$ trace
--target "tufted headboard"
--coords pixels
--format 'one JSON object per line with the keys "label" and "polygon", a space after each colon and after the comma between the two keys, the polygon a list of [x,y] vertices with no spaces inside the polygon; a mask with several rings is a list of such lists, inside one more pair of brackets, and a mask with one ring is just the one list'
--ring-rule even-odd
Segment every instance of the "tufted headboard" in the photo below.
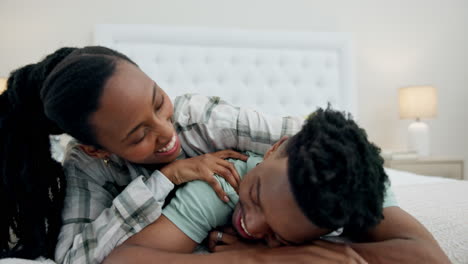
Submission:
{"label": "tufted headboard", "polygon": [[132,59],[172,97],[186,93],[195,93],[220,96],[227,101],[236,105],[250,107],[268,114],[283,115],[307,115],[319,106],[325,107],[329,101],[334,108],[350,112],[356,117],[356,96],[354,84],[353,62],[350,35],[345,33],[285,32],[173,27],[154,25],[109,25],[96,25],[94,39],[95,44],[109,47],[124,53]]}

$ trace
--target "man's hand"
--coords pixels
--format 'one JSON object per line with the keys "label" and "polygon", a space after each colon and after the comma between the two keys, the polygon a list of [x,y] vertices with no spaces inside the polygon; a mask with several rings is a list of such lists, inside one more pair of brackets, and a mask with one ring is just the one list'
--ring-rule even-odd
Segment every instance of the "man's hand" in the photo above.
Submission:
{"label": "man's hand", "polygon": [[258,257],[259,263],[300,263],[329,264],[336,263],[363,264],[367,263],[356,251],[346,244],[338,244],[321,241],[316,241],[306,246],[287,246],[269,249],[265,249],[262,254]]}
{"label": "man's hand", "polygon": [[308,264],[312,263],[317,264],[330,264],[337,263],[361,264],[368,263],[351,248],[344,244],[338,244],[323,242],[315,242],[314,244],[306,246],[290,247],[291,246],[277,248],[236,250],[219,252],[211,254],[183,254],[166,251],[135,245],[122,245],[117,248],[105,259],[104,264],[120,264],[133,263],[131,264],[148,263],[180,263],[182,264],[191,263],[195,264],[200,263],[206,264],[215,263],[241,263],[252,264],[256,263],[283,264]]}
{"label": "man's hand", "polygon": [[[326,242],[322,240],[317,240],[306,246],[300,246],[294,247],[290,246],[265,250],[261,256],[265,257],[265,263],[281,263],[291,261],[299,263],[307,263],[311,262],[316,263],[367,263],[360,255],[347,244]],[[247,241],[239,237],[231,227],[219,229],[223,231],[216,230],[211,232],[208,238],[208,245],[210,250],[217,253],[231,251],[248,250],[252,250],[256,251],[268,248],[266,244],[260,241]],[[294,255],[298,258],[296,260],[292,259]],[[223,234],[220,237],[219,233]]]}
{"label": "man's hand", "polygon": [[208,247],[211,252],[219,252],[237,250],[259,248],[267,248],[266,244],[261,241],[256,240],[254,241],[247,241],[239,237],[232,227],[226,227],[219,230],[215,230],[211,232],[208,237]]}

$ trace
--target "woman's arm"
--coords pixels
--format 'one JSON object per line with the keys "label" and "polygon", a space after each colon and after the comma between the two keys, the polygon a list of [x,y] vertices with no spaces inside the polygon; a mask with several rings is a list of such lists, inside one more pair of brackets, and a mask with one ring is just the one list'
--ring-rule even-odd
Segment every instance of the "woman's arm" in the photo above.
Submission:
{"label": "woman's arm", "polygon": [[236,149],[242,151],[251,151],[262,154],[274,143],[280,139],[283,135],[293,135],[300,130],[304,121],[304,117],[285,117],[266,115],[251,109],[234,106],[224,101],[218,97],[210,97],[192,94],[181,96],[176,98],[174,103],[175,109],[173,118],[180,137],[184,144],[184,150],[188,156],[194,156],[219,150],[228,149]]}
{"label": "woman's arm", "polygon": [[164,201],[169,192],[173,189],[173,183],[180,184],[188,181],[199,180],[204,180],[215,189],[219,197],[223,198],[227,196],[213,176],[213,171],[224,176],[232,184],[237,185],[239,176],[232,164],[222,158],[237,158],[246,160],[247,156],[231,151],[223,151],[174,162],[160,170],[155,171],[150,175],[148,171],[124,161],[117,160],[107,165],[100,160],[88,156],[78,148],[73,148],[68,156],[64,166],[67,179],[67,188],[63,213],[63,224],[55,254],[56,262],[61,263],[99,263],[113,249],[128,238],[159,218]]}
{"label": "woman's arm", "polygon": [[163,203],[167,195],[173,188],[173,184],[157,170],[146,182],[141,176],[133,180],[121,193],[114,197],[117,192],[113,183],[109,182],[103,185],[97,183],[84,177],[80,177],[80,171],[71,174],[68,170],[67,179],[67,188],[63,216],[63,224],[57,245],[55,257],[57,263],[99,263],[117,246],[129,237],[142,229],[160,216]]}

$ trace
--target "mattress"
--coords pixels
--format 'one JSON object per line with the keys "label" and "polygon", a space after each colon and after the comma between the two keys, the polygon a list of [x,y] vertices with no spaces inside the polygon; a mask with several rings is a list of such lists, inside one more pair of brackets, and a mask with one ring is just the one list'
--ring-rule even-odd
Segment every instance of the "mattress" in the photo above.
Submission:
{"label": "mattress", "polygon": [[468,181],[446,181],[444,182],[402,185],[393,187],[400,207],[412,215],[422,223],[433,235],[453,263],[468,264]]}

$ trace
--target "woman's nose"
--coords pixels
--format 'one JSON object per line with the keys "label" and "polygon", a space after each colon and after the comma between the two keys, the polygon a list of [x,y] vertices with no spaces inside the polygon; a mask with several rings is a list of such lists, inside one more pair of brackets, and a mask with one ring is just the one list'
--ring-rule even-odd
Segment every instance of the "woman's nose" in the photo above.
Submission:
{"label": "woman's nose", "polygon": [[157,136],[157,140],[160,141],[164,142],[171,138],[172,137],[174,133],[174,129],[172,124],[169,120],[165,120],[157,118],[156,117],[154,128],[154,132],[155,132]]}

